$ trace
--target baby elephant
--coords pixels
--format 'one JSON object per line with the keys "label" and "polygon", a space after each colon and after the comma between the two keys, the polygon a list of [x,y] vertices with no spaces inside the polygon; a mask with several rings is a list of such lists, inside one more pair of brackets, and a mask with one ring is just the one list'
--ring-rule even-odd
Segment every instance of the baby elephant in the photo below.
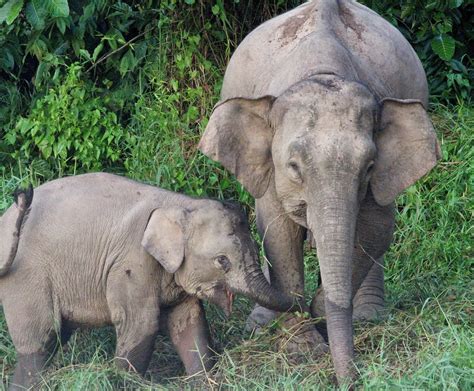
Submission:
{"label": "baby elephant", "polygon": [[144,373],[148,367],[159,325],[164,323],[189,375],[210,367],[212,361],[209,345],[209,331],[200,299],[207,299],[230,313],[234,293],[241,293],[257,301],[260,305],[279,311],[297,309],[296,301],[273,289],[267,282],[259,266],[257,249],[252,239],[245,216],[234,206],[208,199],[196,199],[132,181],[116,175],[97,173],[54,180],[31,191],[17,193],[16,201],[0,219],[0,295],[10,333],[17,351],[17,359],[12,388],[33,386],[60,338],[64,344],[74,328],[85,326],[94,327],[112,324],[117,333],[116,362],[118,366]]}

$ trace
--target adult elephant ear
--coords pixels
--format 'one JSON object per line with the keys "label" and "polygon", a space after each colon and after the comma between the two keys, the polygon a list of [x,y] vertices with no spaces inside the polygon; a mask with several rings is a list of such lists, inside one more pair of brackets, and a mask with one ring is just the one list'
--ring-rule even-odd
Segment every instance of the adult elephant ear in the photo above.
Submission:
{"label": "adult elephant ear", "polygon": [[273,136],[273,132],[268,120],[268,116],[275,98],[270,96],[265,96],[257,99],[243,98],[232,98],[216,105],[198,147],[208,157],[219,162],[227,169],[234,174],[242,185],[256,198],[262,197],[268,188],[273,170],[273,163],[271,155],[271,148]]}
{"label": "adult elephant ear", "polygon": [[184,209],[178,208],[163,209],[159,208],[154,210],[151,214],[142,238],[141,244],[147,252],[157,260],[164,268],[168,273],[175,273],[183,263],[185,254],[184,229],[187,213]]}
{"label": "adult elephant ear", "polygon": [[380,121],[380,129],[376,132],[375,141],[377,148],[377,156],[371,179],[371,188],[375,199],[379,205],[386,205],[394,201],[397,195],[430,171],[436,164],[437,160],[441,158],[441,153],[434,129],[426,111],[420,101],[414,100],[400,100],[391,98],[383,100]]}

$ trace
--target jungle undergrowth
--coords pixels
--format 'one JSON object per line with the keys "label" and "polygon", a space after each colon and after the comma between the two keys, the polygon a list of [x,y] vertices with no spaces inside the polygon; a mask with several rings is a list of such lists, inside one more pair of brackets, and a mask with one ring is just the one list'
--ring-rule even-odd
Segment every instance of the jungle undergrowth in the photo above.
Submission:
{"label": "jungle undergrowth", "polygon": [[[472,282],[472,216],[473,210],[472,187],[473,181],[474,111],[471,107],[461,104],[451,107],[437,106],[431,114],[441,142],[443,158],[433,172],[403,193],[397,200],[397,228],[394,242],[386,257],[387,318],[379,321],[355,325],[355,344],[360,377],[358,384],[367,389],[430,389],[469,390],[474,386],[473,344],[474,286]],[[244,323],[253,306],[244,298],[237,298],[232,317],[226,319],[220,310],[211,305],[206,305],[218,359],[212,375],[217,389],[241,390],[254,389],[326,389],[334,387],[334,372],[329,355],[297,365],[289,361],[283,352],[275,351],[271,326],[262,335],[252,336],[244,331]],[[75,333],[69,343],[58,352],[45,376],[44,385],[45,389],[138,389],[191,389],[192,385],[184,375],[183,367],[169,340],[163,336],[158,337],[152,363],[145,379],[134,374],[118,371],[113,363],[115,337],[111,327],[97,330],[82,330]],[[12,201],[11,194],[18,184],[31,181],[36,185],[44,180],[32,168],[22,170],[19,176],[4,169],[0,174],[0,210],[4,211]],[[10,378],[15,361],[15,352],[2,315],[0,319],[0,355],[3,385]],[[305,256],[307,300],[317,287],[318,269],[316,256],[308,250]],[[200,160],[211,165],[197,151],[193,151],[183,165],[171,168],[180,172],[193,172],[189,166]],[[142,170],[131,175],[140,179],[140,173],[152,173],[156,161],[152,160],[137,167]],[[245,194],[239,201],[245,202],[255,232],[252,204]],[[167,162],[181,158],[179,148],[170,147]],[[176,183],[171,181],[160,184],[167,188],[176,189]],[[192,195],[199,186],[207,186],[197,181],[194,188],[186,188]],[[172,134],[166,134],[164,141],[173,147]],[[143,179],[153,183],[153,174]],[[221,189],[220,197],[226,197],[226,189]]]}
{"label": "jungle undergrowth", "polygon": [[[20,66],[25,78],[15,85],[16,75],[7,65],[10,79],[0,85],[0,139],[0,215],[12,202],[12,193],[17,186],[31,183],[35,186],[58,177],[99,170],[113,172],[168,189],[193,195],[239,201],[249,214],[252,231],[256,233],[253,200],[232,175],[197,151],[196,146],[219,95],[223,72],[232,50],[248,31],[264,20],[302,2],[295,0],[257,2],[262,13],[252,13],[251,2],[225,2],[217,0],[207,7],[190,0],[186,14],[176,10],[174,0],[160,2],[160,7],[141,8],[140,2],[114,4],[98,1],[90,1],[88,12],[99,12],[109,24],[110,31],[101,31],[96,18],[83,19],[72,10],[73,23],[83,23],[86,31],[84,42],[74,43],[64,52],[62,45],[73,25],[63,26],[65,17],[48,17],[41,33],[24,37],[30,45],[29,62]],[[474,302],[473,267],[474,109],[468,102],[460,100],[450,106],[432,105],[431,112],[444,156],[432,173],[404,192],[397,200],[397,227],[394,241],[385,260],[388,316],[380,321],[356,325],[355,336],[357,361],[360,372],[359,385],[372,390],[425,389],[470,390],[474,387],[473,334]],[[334,372],[329,355],[300,364],[291,363],[283,352],[275,351],[273,343],[275,324],[261,335],[253,336],[244,331],[244,324],[253,304],[242,298],[237,298],[233,315],[228,319],[214,306],[206,305],[218,360],[212,375],[217,389],[242,390],[299,389],[334,389]],[[49,390],[192,389],[177,355],[167,337],[159,336],[151,365],[145,378],[115,369],[113,362],[115,335],[110,328],[77,331],[64,348],[59,350],[44,377],[43,388]],[[470,91],[466,81],[472,73],[471,58],[462,55],[463,47],[458,41],[452,60],[443,60],[424,45],[429,74],[439,96],[457,91]],[[410,25],[409,35],[417,36],[418,43],[450,35],[448,20],[459,11],[453,9],[434,24],[423,18]],[[15,364],[15,352],[2,314],[0,320],[0,356],[2,385],[6,388]],[[313,251],[305,254],[306,292],[308,301],[318,286],[318,263]],[[404,13],[395,2],[387,11],[390,20],[400,23]],[[23,14],[3,32],[15,39]],[[27,46],[9,42],[0,50],[21,50]],[[451,76],[457,80],[449,89],[445,79]],[[82,142],[75,145],[70,142],[71,134]],[[417,7],[415,0],[402,7]],[[66,33],[52,33],[64,27]]]}

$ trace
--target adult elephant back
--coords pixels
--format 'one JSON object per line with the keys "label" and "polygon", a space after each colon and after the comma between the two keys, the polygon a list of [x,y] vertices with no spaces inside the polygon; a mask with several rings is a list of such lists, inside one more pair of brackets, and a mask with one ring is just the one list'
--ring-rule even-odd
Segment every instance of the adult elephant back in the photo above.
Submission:
{"label": "adult elephant back", "polygon": [[315,74],[334,74],[350,80],[358,81],[369,87],[379,101],[384,98],[419,99],[426,108],[428,101],[428,88],[425,74],[420,61],[411,46],[397,29],[373,11],[357,2],[346,0],[316,0],[304,4],[286,13],[265,22],[249,34],[237,48],[228,65],[225,75],[221,96],[221,100],[237,97],[257,98],[266,95],[279,96],[292,85]]}
{"label": "adult elephant back", "polygon": [[256,199],[257,223],[260,234],[265,234],[265,250],[270,263],[270,281],[277,289],[300,295],[304,293],[303,244],[306,230],[310,230],[315,240],[321,272],[322,286],[311,303],[313,315],[326,315],[331,353],[339,382],[347,382],[354,377],[352,318],[372,317],[383,307],[383,255],[391,243],[394,225],[393,202],[398,194],[432,169],[439,157],[439,148],[433,128],[427,114],[428,90],[425,74],[416,53],[396,29],[370,9],[349,0],[315,0],[266,22],[249,34],[239,46],[230,61],[224,79],[221,100],[215,108],[199,146],[201,151],[231,171]]}

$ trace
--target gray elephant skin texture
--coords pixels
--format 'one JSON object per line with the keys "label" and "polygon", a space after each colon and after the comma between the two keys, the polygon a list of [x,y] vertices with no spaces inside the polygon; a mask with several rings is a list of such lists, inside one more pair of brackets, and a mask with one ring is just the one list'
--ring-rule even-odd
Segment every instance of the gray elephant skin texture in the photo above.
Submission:
{"label": "gray elephant skin texture", "polygon": [[265,233],[264,247],[270,264],[270,282],[276,289],[302,295],[304,291],[303,260],[303,242],[308,230],[314,239],[320,265],[322,284],[310,305],[314,316],[326,315],[330,350],[339,383],[350,382],[355,378],[352,319],[373,318],[383,307],[383,256],[391,243],[394,224],[393,202],[397,195],[432,169],[440,157],[438,142],[427,112],[428,90],[425,74],[418,57],[399,31],[367,7],[350,0],[315,0],[265,22],[247,36],[233,54],[225,74],[220,101],[215,107],[199,146],[200,150],[232,172],[256,199],[257,224],[261,237]]}
{"label": "gray elephant skin texture", "polygon": [[11,336],[17,352],[17,363],[10,389],[24,389],[36,384],[40,372],[54,352],[58,341],[65,343],[74,328],[113,325],[117,333],[116,362],[119,367],[144,373],[148,366],[160,324],[167,330],[188,374],[194,374],[212,365],[208,326],[200,299],[207,299],[230,312],[234,293],[241,293],[274,310],[283,311],[290,309],[294,302],[292,298],[277,291],[269,285],[260,268],[257,249],[249,231],[247,219],[238,206],[207,199],[197,199],[164,190],[110,174],[96,173],[54,180],[28,192],[18,193],[17,200],[0,219],[0,297]]}

